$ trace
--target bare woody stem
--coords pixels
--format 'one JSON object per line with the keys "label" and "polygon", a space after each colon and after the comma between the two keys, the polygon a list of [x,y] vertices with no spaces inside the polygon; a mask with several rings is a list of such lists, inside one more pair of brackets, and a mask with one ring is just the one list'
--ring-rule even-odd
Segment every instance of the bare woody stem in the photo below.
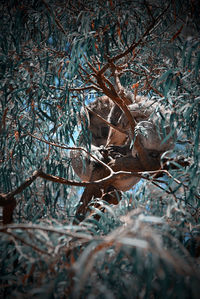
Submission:
{"label": "bare woody stem", "polygon": [[[0,194],[0,206],[4,207],[9,204],[13,201],[15,195],[19,194],[29,186],[39,177],[43,178],[50,181],[73,186],[81,186],[85,187],[91,185],[98,185],[103,187],[105,184],[109,184],[117,178],[119,178],[125,176],[133,176],[145,179],[150,181],[154,181],[157,182],[157,179],[147,177],[144,173],[148,173],[149,175],[160,174],[164,174],[164,173],[171,178],[173,178],[176,183],[179,184],[183,184],[180,181],[172,177],[170,173],[166,170],[159,170],[144,172],[145,171],[139,172],[134,172],[120,171],[116,172],[112,171],[112,173],[106,177],[96,181],[86,182],[78,182],[70,180],[68,180],[58,176],[54,176],[49,174],[44,173],[42,170],[36,170],[38,171],[34,171],[33,175],[31,176],[17,188],[14,190],[6,194]],[[188,187],[186,186],[184,185],[184,187]]]}
{"label": "bare woody stem", "polygon": [[122,132],[120,133],[124,133],[124,130],[121,129],[109,122],[102,117],[97,113],[87,107],[86,108],[87,110],[98,118],[109,126],[116,130],[117,131]]}
{"label": "bare woody stem", "polygon": [[141,38],[136,42],[135,41],[123,52],[111,58],[110,59],[107,64],[104,65],[100,71],[100,74],[106,73],[104,72],[109,68],[110,64],[110,62],[115,62],[120,59],[132,52],[135,49],[143,42],[146,37],[155,27],[159,22],[168,9],[170,5],[170,3],[169,3],[166,8],[162,11],[158,17],[152,21],[152,22],[145,32],[143,34]]}
{"label": "bare woody stem", "polygon": [[106,168],[112,173],[112,169],[106,164],[100,160],[95,156],[93,155],[88,151],[85,148],[81,147],[68,147],[64,145],[57,144],[52,142],[50,142],[41,138],[35,136],[30,133],[27,134],[34,138],[47,144],[53,146],[63,149],[68,150],[79,150],[84,152],[88,155],[93,159],[95,160]]}

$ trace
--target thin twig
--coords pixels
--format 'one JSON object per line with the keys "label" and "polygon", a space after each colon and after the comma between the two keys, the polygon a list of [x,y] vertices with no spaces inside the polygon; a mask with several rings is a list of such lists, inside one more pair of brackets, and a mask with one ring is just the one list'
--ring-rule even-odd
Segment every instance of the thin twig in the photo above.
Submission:
{"label": "thin twig", "polygon": [[120,131],[118,132],[125,134],[125,131],[119,128],[106,120],[101,116],[89,108],[87,106],[86,109],[98,118],[109,126],[116,130],[116,131]]}
{"label": "thin twig", "polygon": [[112,169],[106,164],[99,159],[95,156],[93,155],[84,148],[82,147],[68,147],[64,145],[61,145],[47,141],[44,139],[42,139],[33,135],[30,133],[27,134],[34,138],[47,144],[53,146],[63,149],[68,150],[79,150],[84,152],[99,163],[109,170],[111,173],[112,171]]}
{"label": "thin twig", "polygon": [[102,90],[97,87],[93,85],[91,85],[89,86],[82,87],[76,88],[69,88],[68,90],[71,92],[75,91],[79,91],[92,90],[93,89],[99,92],[102,92]]}
{"label": "thin twig", "polygon": [[49,6],[46,2],[47,1],[43,0],[42,1],[46,7],[50,14],[52,14],[54,18],[55,22],[62,32],[67,36],[67,33],[64,29],[60,22],[54,14],[52,10],[51,10]]}
{"label": "thin twig", "polygon": [[[83,232],[80,232],[80,227],[77,227],[77,230],[79,230],[79,232],[74,232],[70,231],[71,227],[70,225],[68,229],[67,228],[63,229],[55,228],[51,226],[43,226],[35,224],[11,224],[9,225],[5,225],[1,227],[0,228],[0,232],[5,233],[9,232],[9,230],[14,230],[18,229],[27,230],[38,230],[50,232],[59,234],[60,235],[64,235],[72,237],[76,237],[84,239],[91,240],[95,237],[88,234],[89,233],[83,234]],[[75,225],[74,227],[74,231],[76,229]]]}

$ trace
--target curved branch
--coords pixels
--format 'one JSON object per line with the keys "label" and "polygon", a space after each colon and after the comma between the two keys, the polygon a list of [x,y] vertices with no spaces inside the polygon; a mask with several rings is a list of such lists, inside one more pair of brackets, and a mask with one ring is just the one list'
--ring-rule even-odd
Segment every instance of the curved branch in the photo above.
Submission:
{"label": "curved branch", "polygon": [[106,168],[112,173],[112,169],[106,164],[99,159],[95,156],[93,155],[84,148],[82,147],[68,147],[64,145],[61,145],[47,141],[41,138],[35,136],[30,133],[27,134],[34,138],[47,144],[53,146],[63,149],[70,150],[79,150],[84,152],[88,155],[93,159],[102,165]]}
{"label": "curved branch", "polygon": [[14,200],[14,196],[20,193],[25,189],[32,184],[32,183],[39,175],[41,171],[42,170],[36,170],[38,171],[34,171],[32,176],[30,177],[17,188],[13,191],[12,191],[5,195],[6,194],[0,194],[0,206],[4,206],[3,207],[7,205],[12,201]]}
{"label": "curved branch", "polygon": [[50,181],[66,185],[74,186],[85,187],[92,184],[93,183],[87,182],[78,182],[70,180],[65,179],[61,177],[52,175],[51,174],[47,174],[42,171],[40,171],[39,177],[40,177],[49,181]]}

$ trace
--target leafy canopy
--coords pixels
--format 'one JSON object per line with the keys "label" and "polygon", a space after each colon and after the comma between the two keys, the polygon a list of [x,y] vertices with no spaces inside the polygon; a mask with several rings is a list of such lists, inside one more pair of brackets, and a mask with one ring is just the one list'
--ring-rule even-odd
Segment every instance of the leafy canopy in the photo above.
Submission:
{"label": "leafy canopy", "polygon": [[[103,74],[113,84],[112,72],[107,63],[122,64],[127,62],[127,70],[121,78],[122,85],[133,92],[157,99],[162,99],[161,104],[171,111],[170,126],[177,129],[179,137],[186,143],[177,144],[174,154],[184,153],[184,157],[190,159],[190,164],[186,169],[180,166],[178,170],[171,171],[164,191],[143,185],[125,195],[117,210],[104,203],[107,213],[96,211],[102,216],[99,222],[93,219],[78,227],[69,225],[82,191],[76,187],[52,182],[38,178],[18,193],[13,225],[1,227],[1,267],[2,294],[6,298],[13,294],[19,297],[29,293],[32,297],[44,294],[58,298],[71,296],[75,298],[93,296],[100,298],[148,297],[155,296],[169,298],[174,294],[179,298],[193,297],[197,299],[199,284],[198,271],[194,257],[196,253],[194,243],[199,232],[195,227],[199,220],[199,139],[200,123],[199,70],[200,62],[199,39],[199,8],[195,1],[184,0],[162,1],[60,1],[48,0],[14,1],[1,1],[0,18],[1,38],[0,127],[1,149],[0,188],[3,195],[15,190],[42,167],[45,173],[76,181],[71,167],[68,150],[61,147],[78,146],[77,132],[81,131],[90,149],[90,137],[84,124],[79,124],[77,117],[82,106],[103,94],[93,75],[92,66]],[[3,196],[0,200],[2,206],[6,203]],[[118,217],[129,212],[128,217]],[[129,213],[134,207],[139,209]],[[122,222],[128,225],[123,227]]]}

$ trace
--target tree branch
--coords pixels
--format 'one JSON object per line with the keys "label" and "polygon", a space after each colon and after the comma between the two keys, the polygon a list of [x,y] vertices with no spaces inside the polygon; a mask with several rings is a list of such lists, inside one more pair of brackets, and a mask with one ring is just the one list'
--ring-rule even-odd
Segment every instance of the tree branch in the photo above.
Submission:
{"label": "tree branch", "polygon": [[115,126],[111,123],[106,120],[98,114],[92,110],[87,107],[86,108],[87,110],[98,118],[105,123],[110,127],[111,127],[117,131],[119,131],[119,132],[124,134],[125,133],[124,130],[121,129]]}
{"label": "tree branch", "polygon": [[170,5],[170,2],[165,9],[161,12],[159,16],[155,19],[153,21],[149,26],[142,36],[138,41],[139,42],[133,42],[130,47],[120,54],[117,55],[109,59],[108,63],[104,65],[100,71],[100,74],[102,74],[109,68],[110,62],[114,62],[122,58],[132,52],[136,47],[140,45],[143,40],[154,28],[158,23],[162,17],[166,12],[168,9]]}
{"label": "tree branch", "polygon": [[46,7],[50,14],[52,14],[54,18],[55,22],[61,31],[67,36],[67,33],[64,29],[60,22],[54,14],[52,10],[51,10],[49,6],[46,2],[47,1],[43,0],[42,1]]}
{"label": "tree branch", "polygon": [[9,204],[9,200],[13,201],[14,196],[20,193],[25,189],[32,184],[32,183],[39,175],[41,171],[42,170],[36,170],[38,171],[34,171],[33,175],[30,177],[17,188],[13,191],[12,191],[5,195],[6,194],[0,194],[0,206],[7,206],[5,205]]}
{"label": "tree branch", "polygon": [[68,147],[64,145],[61,145],[50,142],[35,136],[30,133],[27,134],[34,138],[47,144],[53,146],[63,149],[70,150],[79,150],[84,152],[88,155],[93,159],[95,160],[106,168],[111,172],[112,172],[112,169],[106,164],[95,156],[93,155],[84,148],[82,147]]}

